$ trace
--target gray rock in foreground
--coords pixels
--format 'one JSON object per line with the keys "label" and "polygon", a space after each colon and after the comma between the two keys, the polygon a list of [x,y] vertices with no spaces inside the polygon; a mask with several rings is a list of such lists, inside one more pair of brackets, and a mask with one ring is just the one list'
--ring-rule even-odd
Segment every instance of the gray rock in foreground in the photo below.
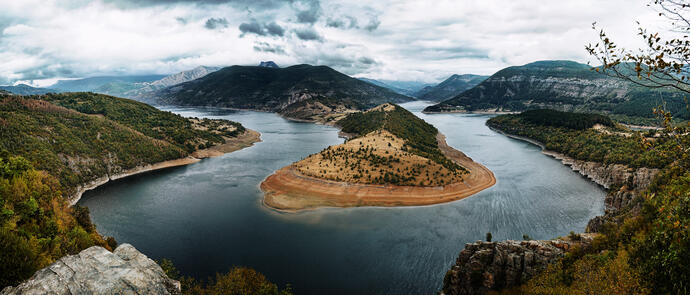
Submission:
{"label": "gray rock in foreground", "polygon": [[167,277],[159,265],[135,249],[132,245],[122,244],[112,253],[102,247],[94,246],[84,250],[78,254],[66,256],[45,268],[38,271],[28,280],[15,287],[8,287],[2,290],[0,295],[17,294],[180,294],[180,283]]}

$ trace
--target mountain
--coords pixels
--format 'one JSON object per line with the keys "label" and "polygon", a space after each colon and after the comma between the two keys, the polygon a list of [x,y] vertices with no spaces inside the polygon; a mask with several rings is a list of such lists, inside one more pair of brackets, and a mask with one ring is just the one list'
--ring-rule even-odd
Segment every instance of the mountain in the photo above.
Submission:
{"label": "mountain", "polygon": [[122,93],[120,96],[129,98],[140,99],[153,95],[152,92],[171,86],[197,79],[207,75],[220,69],[220,67],[198,66],[196,68],[167,76],[159,80],[147,83],[136,83],[139,87]]}
{"label": "mountain", "polygon": [[41,94],[52,93],[59,92],[53,89],[43,88],[38,88],[34,87],[24,84],[20,84],[13,86],[0,86],[0,89],[13,94],[24,95],[30,95]]}
{"label": "mountain", "polygon": [[[102,76],[71,80],[60,80],[56,83],[50,86],[50,88],[58,90],[62,92],[71,92],[94,91],[100,87],[109,87],[103,85],[109,84],[120,85],[120,88],[123,84],[134,83],[152,82],[165,77],[165,75],[140,75],[138,76]],[[110,88],[114,88],[116,86],[110,86]]]}
{"label": "mountain", "polygon": [[467,90],[472,88],[488,78],[488,76],[485,76],[469,74],[460,75],[454,74],[442,82],[434,86],[428,86],[415,93],[415,97],[421,100],[441,102],[456,96]]}
{"label": "mountain", "polygon": [[426,87],[432,86],[430,84],[422,82],[416,81],[404,81],[384,80],[380,80],[365,78],[358,78],[361,80],[369,83],[375,85],[389,89],[400,94],[407,95],[407,96],[416,97],[417,92]]}
{"label": "mountain", "polygon": [[261,67],[278,68],[280,68],[277,64],[272,61],[261,61],[259,65],[257,66]]}
{"label": "mountain", "polygon": [[653,117],[652,109],[663,103],[678,117],[688,119],[690,115],[684,107],[683,94],[676,91],[643,88],[621,80],[593,71],[590,66],[571,61],[541,61],[519,66],[508,67],[499,71],[478,85],[450,99],[426,108],[425,112],[520,111],[529,109],[546,108],[564,111],[593,112],[602,112],[637,117]]}
{"label": "mountain", "polygon": [[173,86],[158,91],[152,103],[193,106],[214,106],[277,112],[287,117],[308,121],[333,122],[341,117],[334,114],[344,114],[353,110],[360,110],[388,102],[406,102],[414,99],[383,88],[355,79],[325,66],[314,66],[302,64],[283,68],[276,68],[252,66],[235,66],[227,67],[198,79]]}

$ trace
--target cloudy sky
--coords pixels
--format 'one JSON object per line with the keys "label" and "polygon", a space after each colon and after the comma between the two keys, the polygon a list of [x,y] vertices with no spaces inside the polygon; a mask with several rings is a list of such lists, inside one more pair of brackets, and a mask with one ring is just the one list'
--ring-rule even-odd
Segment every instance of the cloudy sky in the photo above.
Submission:
{"label": "cloudy sky", "polygon": [[381,79],[435,82],[454,73],[490,74],[504,67],[547,59],[568,59],[584,62],[589,60],[583,45],[596,40],[598,34],[590,27],[595,21],[624,45],[638,46],[635,21],[656,29],[660,20],[644,0],[561,0],[409,1],[387,0],[369,1],[285,0],[61,0],[0,0],[0,85],[22,82],[44,87],[57,79],[107,75],[168,74],[199,66],[255,65],[264,60],[272,60],[282,66],[304,63],[330,66],[349,75]]}

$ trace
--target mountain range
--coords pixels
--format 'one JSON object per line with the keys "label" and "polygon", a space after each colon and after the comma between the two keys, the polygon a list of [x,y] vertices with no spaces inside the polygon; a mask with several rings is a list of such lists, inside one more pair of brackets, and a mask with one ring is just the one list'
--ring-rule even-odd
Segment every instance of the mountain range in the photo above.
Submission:
{"label": "mountain range", "polygon": [[312,121],[327,121],[332,122],[339,118],[327,116],[335,114],[343,114],[349,111],[366,109],[387,102],[406,102],[414,99],[392,91],[348,76],[326,66],[314,66],[303,64],[282,68],[251,66],[235,66],[227,67],[198,79],[163,89],[157,92],[155,98],[150,102],[160,104],[225,107],[276,112],[291,118]]}
{"label": "mountain range", "polygon": [[167,75],[134,75],[130,76],[101,76],[70,80],[60,80],[48,87],[63,92],[96,92],[99,88],[106,89],[115,89],[119,85],[137,83],[152,82],[163,78]]}
{"label": "mountain range", "polygon": [[462,75],[454,74],[437,85],[424,87],[415,94],[415,97],[421,100],[440,102],[454,97],[467,90],[472,88],[488,78],[488,76],[475,75],[471,74],[466,74]]}
{"label": "mountain range", "polygon": [[422,89],[426,87],[430,87],[434,85],[418,81],[406,81],[384,80],[379,80],[367,78],[358,78],[361,80],[377,86],[383,87],[389,89],[393,91],[407,96],[416,97],[417,93]]}
{"label": "mountain range", "polygon": [[497,72],[476,86],[450,99],[426,108],[424,112],[500,112],[521,111],[529,109],[547,108],[565,111],[590,112],[602,112],[637,117],[653,117],[652,109],[662,103],[680,118],[690,118],[684,107],[683,95],[679,92],[670,90],[658,90],[639,87],[631,83],[599,73],[590,66],[572,61],[539,61],[521,66],[508,67]]}
{"label": "mountain range", "polygon": [[55,89],[43,88],[38,88],[34,87],[24,84],[19,84],[12,86],[0,86],[0,90],[10,93],[14,94],[23,95],[33,95],[51,93],[59,92]]}

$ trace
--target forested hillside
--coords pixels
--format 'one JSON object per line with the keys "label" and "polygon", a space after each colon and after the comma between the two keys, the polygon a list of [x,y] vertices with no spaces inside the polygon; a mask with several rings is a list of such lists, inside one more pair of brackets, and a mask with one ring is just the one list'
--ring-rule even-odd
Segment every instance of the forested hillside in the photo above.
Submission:
{"label": "forested hillside", "polygon": [[[176,85],[159,91],[154,103],[180,105],[228,107],[297,114],[301,113],[295,108],[304,109],[304,102],[321,104],[328,108],[341,108],[361,110],[388,102],[405,102],[413,99],[392,91],[348,76],[325,66],[296,65],[285,68],[277,68],[250,66],[233,66],[224,68],[196,80]],[[308,119],[306,116],[297,119]]]}
{"label": "forested hillside", "polygon": [[194,150],[226,142],[224,137],[234,137],[245,129],[234,121],[204,120],[193,121],[171,113],[160,111],[150,106],[135,101],[88,93],[75,93],[27,97],[7,96],[0,98],[0,111],[3,127],[1,131],[0,148],[9,151],[11,155],[24,157],[40,170],[44,170],[57,177],[65,193],[72,193],[76,186],[101,177],[139,166],[184,157]]}
{"label": "forested hillside", "polygon": [[[654,148],[645,147],[640,142],[639,136],[635,136],[629,130],[617,129],[608,117],[596,114],[587,114],[560,112],[549,110],[534,110],[518,114],[497,116],[486,121],[488,126],[513,135],[521,136],[536,140],[544,145],[546,149],[561,153],[579,160],[593,161],[608,164],[623,164],[635,167],[661,168],[670,164],[673,160],[672,153],[678,152],[671,148],[673,143],[663,138],[650,138],[649,142]],[[600,130],[591,128],[598,124],[612,128]]]}

